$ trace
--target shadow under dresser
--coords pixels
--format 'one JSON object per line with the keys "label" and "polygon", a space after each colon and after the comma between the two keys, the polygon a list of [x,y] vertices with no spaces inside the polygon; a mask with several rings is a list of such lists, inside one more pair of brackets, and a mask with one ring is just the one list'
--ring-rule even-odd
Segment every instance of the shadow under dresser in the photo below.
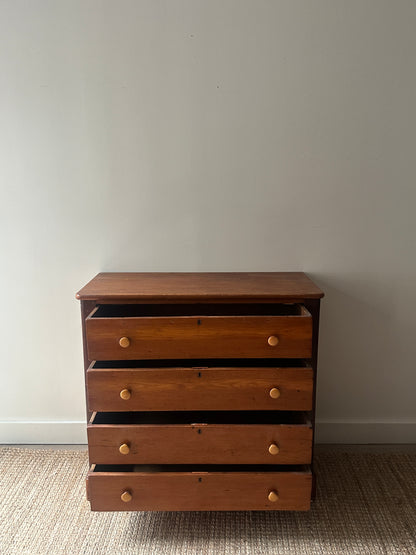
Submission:
{"label": "shadow under dresser", "polygon": [[87,495],[93,511],[309,510],[314,488],[313,461],[316,373],[320,299],[324,294],[304,273],[100,273],[76,294],[81,303],[88,424],[87,428],[90,468],[87,478]]}

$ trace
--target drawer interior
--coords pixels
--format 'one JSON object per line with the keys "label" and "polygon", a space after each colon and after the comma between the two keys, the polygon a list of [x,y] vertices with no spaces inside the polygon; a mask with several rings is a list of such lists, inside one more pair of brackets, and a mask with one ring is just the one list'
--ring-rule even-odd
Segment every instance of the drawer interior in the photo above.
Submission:
{"label": "drawer interior", "polygon": [[96,464],[91,466],[90,473],[98,473],[102,472],[109,473],[115,473],[119,472],[126,473],[154,473],[169,472],[176,473],[180,472],[193,473],[234,472],[232,473],[240,472],[244,473],[249,472],[287,472],[294,473],[298,472],[311,474],[311,470],[309,465],[235,465],[220,465],[216,464],[204,465],[147,465],[143,464],[129,465],[110,465]]}
{"label": "drawer interior", "polygon": [[90,365],[90,369],[106,369],[153,368],[232,368],[254,368],[258,367],[283,368],[293,368],[310,367],[310,362],[300,359],[204,359],[193,359],[189,360],[179,359],[163,359],[161,360],[130,360],[108,361],[95,361]]}
{"label": "drawer interior", "polygon": [[247,304],[197,304],[157,304],[153,305],[145,304],[102,304],[97,306],[88,317],[94,319],[105,318],[141,317],[176,316],[236,316],[240,315],[283,316],[310,316],[310,314],[304,306],[299,304],[263,304],[259,303]]}
{"label": "drawer interior", "polygon": [[251,425],[265,424],[278,425],[302,425],[310,427],[312,426],[306,413],[302,412],[286,411],[280,411],[277,416],[276,411],[175,411],[173,412],[166,411],[162,412],[98,412],[94,413],[89,424],[98,425],[196,425],[222,424]]}

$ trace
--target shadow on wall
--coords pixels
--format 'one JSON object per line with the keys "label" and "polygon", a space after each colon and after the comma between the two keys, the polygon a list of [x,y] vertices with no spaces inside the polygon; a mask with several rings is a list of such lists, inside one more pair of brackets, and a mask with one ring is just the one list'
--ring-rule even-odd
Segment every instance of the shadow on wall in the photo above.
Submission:
{"label": "shadow on wall", "polygon": [[401,363],[405,364],[400,331],[405,322],[400,321],[401,316],[395,303],[395,283],[387,280],[361,279],[347,276],[328,278],[328,275],[308,274],[324,290],[325,296],[321,304],[320,338],[318,368],[317,402],[318,418],[363,418],[397,416],[397,405],[401,389],[408,387],[400,379]]}

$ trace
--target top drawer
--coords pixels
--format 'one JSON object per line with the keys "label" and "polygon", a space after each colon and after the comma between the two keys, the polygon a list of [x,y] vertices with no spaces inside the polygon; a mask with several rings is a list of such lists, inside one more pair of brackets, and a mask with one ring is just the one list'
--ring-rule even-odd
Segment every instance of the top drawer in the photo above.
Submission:
{"label": "top drawer", "polygon": [[304,306],[296,304],[256,305],[205,305],[201,304],[187,305],[132,305],[98,305],[86,319],[86,331],[89,360],[98,360],[224,358],[310,358],[312,353],[312,316]]}

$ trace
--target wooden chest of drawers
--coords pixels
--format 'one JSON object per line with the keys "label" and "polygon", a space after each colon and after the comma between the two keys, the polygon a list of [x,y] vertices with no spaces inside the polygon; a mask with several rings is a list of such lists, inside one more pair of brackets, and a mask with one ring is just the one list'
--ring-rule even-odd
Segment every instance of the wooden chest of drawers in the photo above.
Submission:
{"label": "wooden chest of drawers", "polygon": [[84,350],[90,469],[87,479],[87,494],[92,510],[308,510],[313,489],[313,443],[316,370],[320,298],[324,295],[304,273],[101,273],[76,294],[81,303]]}

